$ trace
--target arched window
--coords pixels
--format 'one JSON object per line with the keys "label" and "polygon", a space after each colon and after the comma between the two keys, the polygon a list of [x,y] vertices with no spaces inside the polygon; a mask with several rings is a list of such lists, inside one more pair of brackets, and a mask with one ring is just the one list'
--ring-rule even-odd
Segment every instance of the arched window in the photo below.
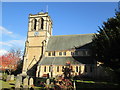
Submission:
{"label": "arched window", "polygon": [[34,21],[34,30],[36,30],[37,20],[36,18]]}
{"label": "arched window", "polygon": [[62,73],[64,70],[64,66],[62,66]]}
{"label": "arched window", "polygon": [[51,66],[49,66],[49,72],[51,72]]}
{"label": "arched window", "polygon": [[79,72],[81,72],[81,66],[79,66]]}
{"label": "arched window", "polygon": [[76,66],[76,72],[78,72],[78,66]]}
{"label": "arched window", "polygon": [[74,52],[71,52],[71,55],[74,55]]}
{"label": "arched window", "polygon": [[66,55],[66,52],[63,52],[63,55]]}
{"label": "arched window", "polygon": [[57,72],[59,72],[59,66],[57,66]]}
{"label": "arched window", "polygon": [[48,56],[51,56],[51,52],[48,52]]}
{"label": "arched window", "polygon": [[56,51],[52,52],[52,56],[55,56],[55,52]]}
{"label": "arched window", "polygon": [[60,57],[62,54],[62,52],[59,52]]}
{"label": "arched window", "polygon": [[42,17],[41,19],[41,29],[43,29],[44,23],[44,19]]}
{"label": "arched window", "polygon": [[44,68],[44,72],[46,72],[46,65]]}

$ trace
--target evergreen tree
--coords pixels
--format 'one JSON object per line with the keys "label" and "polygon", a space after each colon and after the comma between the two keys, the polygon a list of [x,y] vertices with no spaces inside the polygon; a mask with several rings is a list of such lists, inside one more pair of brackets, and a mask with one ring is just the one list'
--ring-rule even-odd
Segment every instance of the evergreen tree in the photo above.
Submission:
{"label": "evergreen tree", "polygon": [[115,16],[113,17],[108,19],[107,22],[103,22],[103,23],[102,27],[99,27],[99,29],[98,33],[94,35],[93,42],[93,53],[96,59],[97,60],[104,63],[104,65],[109,67],[113,69],[116,72],[120,74],[120,12],[116,12]]}

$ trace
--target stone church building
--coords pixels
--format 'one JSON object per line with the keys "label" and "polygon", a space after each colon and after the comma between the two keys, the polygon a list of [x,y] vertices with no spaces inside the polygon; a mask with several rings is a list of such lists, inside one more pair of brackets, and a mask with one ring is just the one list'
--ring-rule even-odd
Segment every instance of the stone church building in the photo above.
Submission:
{"label": "stone church building", "polygon": [[93,34],[87,34],[69,35],[63,35],[53,36],[52,33],[52,25],[53,23],[50,17],[47,13],[40,12],[40,13],[34,15],[30,14],[29,17],[28,31],[27,35],[27,39],[25,43],[24,60],[22,74],[25,75],[34,75],[37,77],[42,77],[46,74],[47,74],[51,77],[54,77],[58,75],[63,75],[63,71],[62,70],[65,66],[67,62],[69,62],[71,66],[73,72],[72,73],[73,76],[78,75],[85,75],[89,76],[94,77],[96,70],[95,72],[96,63],[93,58],[92,55],[91,49],[91,45]]}

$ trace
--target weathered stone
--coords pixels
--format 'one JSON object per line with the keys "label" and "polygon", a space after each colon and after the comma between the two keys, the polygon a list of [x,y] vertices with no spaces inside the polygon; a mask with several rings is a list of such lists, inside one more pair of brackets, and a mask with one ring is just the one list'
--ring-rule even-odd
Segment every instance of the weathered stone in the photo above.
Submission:
{"label": "weathered stone", "polygon": [[22,76],[21,75],[17,75],[16,80],[18,79],[20,82],[20,86],[22,83]]}
{"label": "weathered stone", "polygon": [[15,88],[20,88],[20,82],[17,78],[15,85]]}
{"label": "weathered stone", "polygon": [[23,81],[23,88],[28,88],[28,78],[26,77]]}
{"label": "weathered stone", "polygon": [[12,76],[8,75],[6,81],[10,81],[11,77]]}
{"label": "weathered stone", "polygon": [[51,84],[50,83],[50,79],[47,79],[46,82],[47,85]]}
{"label": "weathered stone", "polygon": [[34,81],[33,78],[30,78],[29,83],[29,88],[33,87],[31,86],[34,85]]}
{"label": "weathered stone", "polygon": [[13,81],[14,79],[14,75],[11,75],[11,76],[10,80]]}

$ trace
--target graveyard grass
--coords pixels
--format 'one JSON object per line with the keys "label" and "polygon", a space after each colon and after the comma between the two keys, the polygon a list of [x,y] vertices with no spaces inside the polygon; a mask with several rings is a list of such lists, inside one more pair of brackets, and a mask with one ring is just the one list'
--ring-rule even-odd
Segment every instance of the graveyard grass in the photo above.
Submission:
{"label": "graveyard grass", "polygon": [[[1,80],[0,81],[0,85],[1,83],[0,88],[10,88],[15,87],[15,81],[6,81],[8,82]],[[44,89],[41,87],[36,87],[36,86],[33,88],[40,89]]]}
{"label": "graveyard grass", "polygon": [[2,88],[10,88],[15,86],[12,84],[15,84],[15,81],[12,81],[6,82],[2,80],[0,80],[0,82],[2,85],[1,84]]}
{"label": "graveyard grass", "polygon": [[[86,81],[78,80],[75,81],[79,83],[76,83],[77,85],[78,90],[80,88],[102,88],[100,87],[107,88],[114,88],[119,87],[119,85],[114,83],[102,82]],[[7,81],[7,82],[0,80],[0,83],[2,83],[2,88],[10,88],[15,87],[14,84],[15,86],[15,81]],[[41,87],[36,87],[36,86],[33,88],[38,89],[44,89]]]}

